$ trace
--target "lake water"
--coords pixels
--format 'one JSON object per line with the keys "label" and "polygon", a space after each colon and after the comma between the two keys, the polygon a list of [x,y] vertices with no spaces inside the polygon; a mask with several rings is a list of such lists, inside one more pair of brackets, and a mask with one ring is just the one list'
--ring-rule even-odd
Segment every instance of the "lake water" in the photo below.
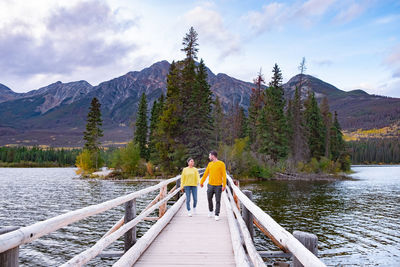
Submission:
{"label": "lake water", "polygon": [[[246,184],[241,184],[241,188],[253,191],[255,202],[279,223],[289,231],[299,230],[316,234],[319,240],[319,256],[329,266],[400,266],[400,166],[359,167],[355,166],[351,168],[357,173],[351,175],[358,180],[330,182],[314,182],[274,181]],[[108,200],[147,187],[150,183],[143,184],[113,181],[77,179],[73,168],[45,168],[41,169],[4,168],[0,170],[0,226],[10,225],[25,226],[73,210]],[[20,253],[20,266],[57,266],[94,244],[113,224],[123,216],[123,206],[70,225],[28,244],[21,246]],[[256,235],[256,245],[259,250],[277,250],[275,246],[257,230]],[[95,258],[87,266],[111,266],[114,260],[102,260]],[[158,193],[154,192],[137,201],[140,210]],[[121,250],[124,243],[120,240],[109,247],[108,250]],[[151,226],[149,222],[138,225],[139,236]]]}
{"label": "lake water", "polygon": [[[356,171],[352,176],[355,180],[338,181],[334,182],[272,181],[241,185],[241,189],[250,189],[253,193],[255,203],[274,218],[280,225],[290,232],[297,230],[313,233],[318,236],[319,246],[319,257],[329,266],[400,266],[400,166],[353,166],[351,170]],[[257,230],[256,235],[256,243],[259,250],[277,250],[275,246]]]}
{"label": "lake water", "polygon": [[[74,168],[36,168],[32,169],[16,168],[0,168],[0,226],[27,226],[39,221],[73,210],[100,203],[144,188],[155,183],[146,183],[142,184],[116,181],[94,180],[79,180]],[[58,266],[91,246],[107,232],[115,222],[119,220],[124,214],[124,207],[122,205],[115,208],[72,224],[48,235],[42,237],[33,242],[20,246],[20,266]],[[138,210],[143,209],[159,192],[153,192],[144,197],[137,200]],[[90,261],[89,266],[111,266],[116,260],[102,260],[97,258]],[[141,236],[151,226],[152,222],[143,222],[138,225],[138,235]],[[123,250],[123,240],[120,239],[105,250]]]}

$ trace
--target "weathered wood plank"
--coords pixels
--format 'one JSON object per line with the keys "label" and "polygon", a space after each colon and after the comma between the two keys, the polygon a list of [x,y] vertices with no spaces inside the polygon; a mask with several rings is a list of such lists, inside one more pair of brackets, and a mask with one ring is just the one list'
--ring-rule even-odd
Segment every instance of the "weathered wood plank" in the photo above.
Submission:
{"label": "weathered wood plank", "polygon": [[[232,195],[231,194],[229,187],[227,190],[227,194],[231,203],[231,206],[236,216],[241,232],[243,236],[247,251],[249,257],[253,265],[254,266],[258,267],[265,266],[265,264],[261,257],[254,246],[253,239],[249,231],[245,221],[241,216],[240,212],[237,208]],[[251,223],[252,225],[252,221],[251,219]]]}
{"label": "weathered wood plank", "polygon": [[[10,249],[1,253],[0,254],[0,266],[3,267],[18,267],[19,265],[19,247],[15,247],[15,248]],[[3,234],[19,229],[19,227],[13,226],[9,226],[5,227],[1,227],[0,230],[0,235]]]}
{"label": "weathered wood plank", "polygon": [[[135,245],[124,254],[113,266],[115,267],[119,267],[132,266],[140,256],[147,248],[172,218],[182,205],[185,200],[185,196],[183,196],[166,212],[160,220],[155,224],[137,241]],[[177,193],[179,190],[177,188]]]}
{"label": "weathered wood plank", "polygon": [[[253,216],[249,210],[244,206],[242,210],[242,214],[244,222],[245,222],[249,232],[252,240],[254,240],[254,233],[253,220]],[[248,190],[243,190],[243,192],[252,202],[252,192]]]}
{"label": "weathered wood plank", "polygon": [[215,222],[214,215],[211,219],[207,216],[208,212],[208,205],[206,195],[206,187],[202,188],[198,187],[198,198],[197,213],[190,217],[187,216],[186,206],[184,204],[181,208],[170,222],[136,262],[134,267],[161,266],[235,266],[233,250],[230,235],[226,209],[222,198],[220,220]]}
{"label": "weathered wood plank", "polygon": [[104,234],[102,238],[103,238],[111,234],[120,228],[124,223],[124,215],[119,221],[114,224],[106,234]]}
{"label": "weathered wood plank", "polygon": [[125,224],[120,228],[116,231],[108,236],[100,239],[95,245],[83,252],[77,255],[70,260],[66,263],[61,266],[65,267],[70,266],[70,267],[81,266],[86,263],[91,259],[95,257],[100,253],[108,246],[116,240],[126,232],[133,227],[161,205],[167,201],[175,195],[179,190],[176,191],[157,203],[147,210],[140,213],[136,218]]}
{"label": "weathered wood plank", "polygon": [[[310,233],[298,231],[294,231],[293,234],[293,236],[297,239],[309,250],[315,255],[317,256],[318,254],[318,239],[316,235]],[[293,262],[293,266],[296,267],[301,267],[303,266],[297,258],[298,257],[294,257]]]}
{"label": "weathered wood plank", "polygon": [[[159,218],[161,218],[165,213],[167,209],[167,207],[166,203],[162,205],[159,208]],[[165,197],[167,194],[167,187],[166,185],[160,189],[160,199],[166,198]]]}
{"label": "weathered wood plank", "polygon": [[258,251],[261,257],[270,258],[291,258],[292,256],[292,254],[291,253],[287,253],[280,251]]}
{"label": "weathered wood plank", "polygon": [[232,189],[234,190],[241,202],[253,215],[268,232],[277,239],[277,241],[290,251],[304,266],[321,267],[326,265],[305,247],[294,237],[267,214],[263,210],[257,206],[244,195],[233,183],[232,179],[228,174],[227,178],[232,185]]}
{"label": "weathered wood plank", "polygon": [[[124,220],[125,224],[126,224],[133,220],[136,216],[136,199],[135,199],[125,203],[125,215]],[[124,234],[124,250],[127,251],[136,243],[136,226],[134,226]]]}
{"label": "weathered wood plank", "polygon": [[229,227],[230,231],[232,244],[235,258],[236,266],[250,266],[250,264],[247,258],[246,254],[242,245],[240,234],[239,227],[235,219],[234,219],[232,207],[229,202],[228,198],[227,197],[226,191],[224,191],[222,195],[223,198],[225,203],[228,216]]}

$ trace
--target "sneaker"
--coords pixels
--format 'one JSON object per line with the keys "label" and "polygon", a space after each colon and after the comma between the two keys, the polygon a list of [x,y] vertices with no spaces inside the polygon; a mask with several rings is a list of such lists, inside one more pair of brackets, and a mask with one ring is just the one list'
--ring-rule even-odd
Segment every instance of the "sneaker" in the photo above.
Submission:
{"label": "sneaker", "polygon": [[193,214],[196,214],[197,213],[196,208],[193,208]]}
{"label": "sneaker", "polygon": [[210,219],[213,215],[213,212],[211,211],[209,211],[208,216]]}
{"label": "sneaker", "polygon": [[215,216],[215,221],[219,221],[219,216]]}
{"label": "sneaker", "polygon": [[189,210],[188,215],[190,218],[192,215],[192,214]]}

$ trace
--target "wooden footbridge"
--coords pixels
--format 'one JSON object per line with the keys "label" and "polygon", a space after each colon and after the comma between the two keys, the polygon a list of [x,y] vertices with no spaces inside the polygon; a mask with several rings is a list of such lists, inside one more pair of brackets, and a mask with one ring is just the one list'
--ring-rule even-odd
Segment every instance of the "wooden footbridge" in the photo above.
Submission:
{"label": "wooden footbridge", "polygon": [[[185,201],[185,195],[180,195],[180,176],[163,181],[156,185],[102,203],[66,213],[35,224],[5,233],[0,233],[0,266],[13,267],[18,265],[18,252],[19,246],[33,241],[65,226],[123,204],[125,205],[125,215],[99,240],[91,247],[72,258],[61,266],[81,266],[98,256],[119,257],[113,266],[266,266],[262,258],[286,258],[288,262],[275,262],[275,266],[326,266],[317,257],[317,239],[315,235],[295,231],[292,235],[278,224],[274,220],[251,201],[251,191],[243,192],[235,184],[232,178],[228,175],[228,188],[222,193],[220,220],[216,221],[207,216],[208,210],[205,188],[199,188],[197,213],[191,217],[187,216]],[[253,226],[258,227],[281,251],[257,251],[253,242]],[[140,212],[136,210],[136,198],[156,190],[160,190],[159,195]],[[143,220],[158,220],[141,238],[136,240],[136,225]],[[124,234],[125,244],[124,251],[113,253],[103,251]],[[148,217],[156,209],[160,210],[158,218]],[[167,204],[173,198],[177,200],[167,211]],[[168,193],[167,184],[177,183]]]}

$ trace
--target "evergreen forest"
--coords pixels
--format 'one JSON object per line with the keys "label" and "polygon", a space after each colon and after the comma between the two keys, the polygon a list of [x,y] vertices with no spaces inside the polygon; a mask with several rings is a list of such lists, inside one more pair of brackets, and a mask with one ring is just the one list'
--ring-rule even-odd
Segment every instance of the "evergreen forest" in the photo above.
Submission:
{"label": "evergreen forest", "polygon": [[26,147],[0,147],[0,166],[3,167],[59,167],[74,166],[77,155],[80,153],[81,149],[64,149],[44,148],[34,147],[30,148]]}

